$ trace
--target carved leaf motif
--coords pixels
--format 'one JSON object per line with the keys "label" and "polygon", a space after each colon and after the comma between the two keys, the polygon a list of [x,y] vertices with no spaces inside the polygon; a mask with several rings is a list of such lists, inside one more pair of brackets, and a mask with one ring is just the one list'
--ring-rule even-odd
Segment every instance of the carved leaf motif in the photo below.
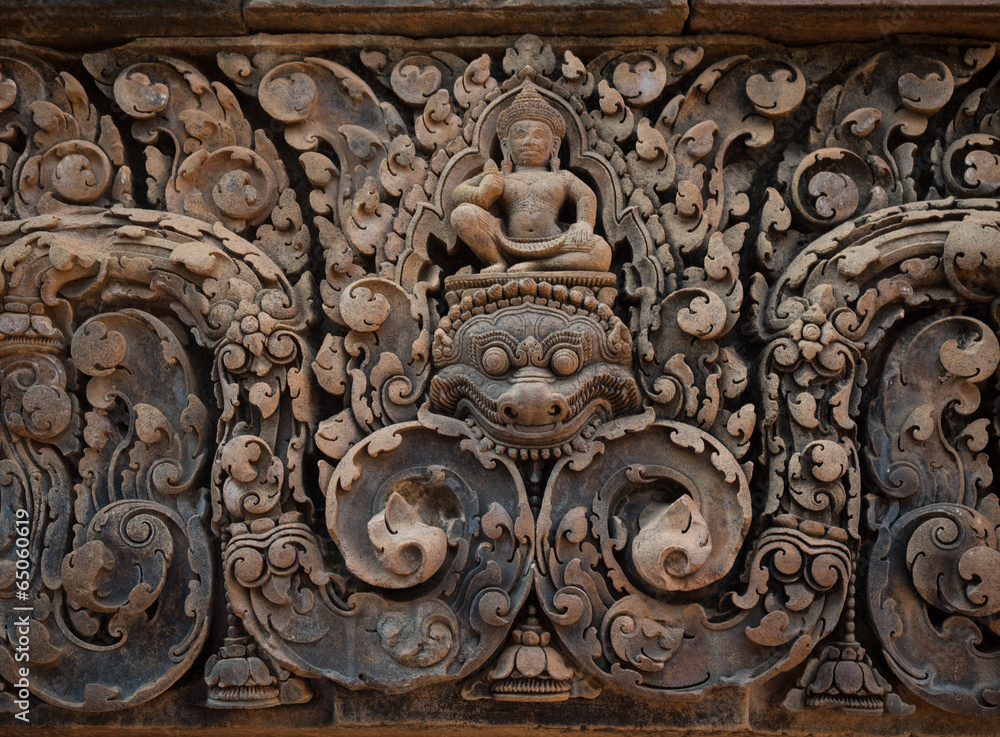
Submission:
{"label": "carved leaf motif", "polygon": [[652,127],[648,119],[642,118],[638,124],[635,152],[630,152],[626,158],[630,174],[637,185],[641,187],[651,201],[657,201],[660,195],[665,194],[674,181],[676,166],[673,156],[661,132]]}
{"label": "carved leaf motif", "polygon": [[686,494],[667,506],[653,505],[646,508],[639,517],[640,533],[632,540],[632,558],[640,575],[649,583],[665,590],[673,590],[673,579],[685,577],[700,568],[708,559],[712,551],[710,529],[694,500]]}
{"label": "carved leaf motif", "polygon": [[[979,406],[980,394],[975,385],[989,378],[1000,363],[1000,345],[993,331],[979,321],[965,317],[929,318],[910,328],[902,337],[890,356],[881,392],[874,404],[869,433],[870,442],[869,457],[879,489],[892,499],[901,500],[904,510],[944,501],[974,505],[979,489],[989,485],[993,476],[986,456],[957,441],[964,424],[960,419],[973,414]],[[958,422],[958,432],[949,429],[952,422]]]}
{"label": "carved leaf motif", "polygon": [[392,588],[405,588],[427,580],[436,573],[444,562],[447,553],[448,539],[444,530],[424,523],[415,509],[397,492],[392,492],[384,509],[372,518],[367,525],[368,535],[377,552],[378,561],[396,578],[381,579],[378,584]]}
{"label": "carved leaf motif", "polygon": [[598,85],[599,101],[599,112],[595,111],[594,118],[594,124],[600,138],[604,140],[623,142],[631,136],[635,128],[635,116],[631,109],[627,106],[621,92],[614,88],[606,81],[602,80]]}
{"label": "carved leaf motif", "polygon": [[503,60],[503,67],[505,72],[512,77],[518,75],[527,67],[531,67],[536,72],[543,75],[551,74],[555,67],[556,59],[550,45],[544,44],[540,38],[529,34],[521,37],[515,42],[515,46],[507,50]]}
{"label": "carved leaf motif", "polygon": [[237,52],[226,50],[219,51],[216,57],[219,67],[234,84],[243,92],[250,95],[256,94],[260,81],[266,72],[278,64],[291,60],[289,56],[280,54],[271,49],[264,49],[250,57],[246,56]]}
{"label": "carved leaf motif", "polygon": [[[346,601],[327,595],[323,588],[334,578],[320,554],[315,536],[296,514],[285,513],[278,522],[237,524],[226,554],[237,585],[233,590],[237,606],[252,635],[268,631],[272,647],[287,657],[292,654],[317,672],[350,684],[374,683],[391,690],[409,689],[415,681],[458,677],[479,666],[499,647],[529,589],[527,576],[533,547],[526,494],[512,465],[495,462],[486,464],[461,447],[471,437],[465,424],[431,415],[422,422],[397,424],[372,434],[345,457],[336,469],[323,469],[329,530],[352,572],[371,584],[412,591],[419,583],[420,596],[389,601],[373,593],[355,593]],[[323,640],[337,632],[350,632],[352,637],[368,643],[369,660],[361,665],[350,653],[326,647]],[[403,459],[425,456],[435,459],[435,465],[416,465]],[[364,509],[368,524],[359,529],[356,521]],[[492,488],[489,501],[477,491]]]}
{"label": "carved leaf motif", "polygon": [[247,514],[265,514],[275,507],[279,501],[285,474],[284,463],[273,455],[267,444],[258,437],[243,435],[234,437],[223,447],[219,461],[220,467],[228,476],[222,488],[223,501],[230,513],[236,517],[241,517]]}
{"label": "carved leaf motif", "polygon": [[630,105],[637,107],[643,107],[657,98],[663,90],[666,85],[668,77],[666,65],[657,57],[652,54],[642,54],[637,60],[621,60],[615,67],[613,75],[613,82],[615,87],[628,101]]}
{"label": "carved leaf motif", "polygon": [[310,236],[308,228],[304,225],[300,208],[297,203],[295,192],[291,189],[285,189],[280,193],[278,202],[270,212],[271,225],[263,225],[258,229],[255,244],[275,262],[286,273],[295,274],[301,272],[310,258]]}
{"label": "carved leaf motif", "polygon": [[643,672],[655,673],[661,670],[680,644],[684,633],[684,629],[653,619],[644,603],[627,598],[620,601],[609,611],[605,621],[612,647],[618,658]]}
{"label": "carved leaf motif", "polygon": [[384,242],[392,226],[393,209],[380,201],[376,180],[370,176],[358,190],[354,198],[351,218],[347,223],[346,232],[352,242],[362,254],[369,255],[375,254],[377,247]]}
{"label": "carved leaf motif", "polygon": [[913,577],[914,586],[926,602],[943,611],[971,616],[991,616],[1000,612],[1000,579],[997,574],[997,564],[1000,560],[992,527],[985,519],[972,519],[971,524],[959,525],[952,519],[944,518],[926,521],[912,532],[906,548],[906,563]]}
{"label": "carved leaf motif", "polygon": [[[441,70],[431,60],[424,57],[408,57],[396,65],[392,72],[391,79],[393,90],[404,102],[414,106],[423,106],[441,88],[442,80]],[[426,61],[431,63],[422,64]]]}
{"label": "carved leaf motif", "polygon": [[946,238],[942,258],[944,269],[950,283],[964,298],[977,300],[992,294],[995,274],[1000,265],[1000,229],[995,222],[975,217],[968,217],[951,229]]}
{"label": "carved leaf motif", "polygon": [[461,120],[452,110],[451,103],[451,98],[447,90],[441,89],[428,98],[422,114],[417,119],[415,124],[417,140],[425,150],[433,152],[443,149],[450,148],[449,152],[454,154],[456,146],[462,146],[462,141],[459,135]]}
{"label": "carved leaf motif", "polygon": [[937,143],[933,152],[935,159],[935,181],[947,191],[959,196],[987,196],[995,193],[1000,184],[997,180],[998,165],[1000,161],[996,156],[998,140],[995,119],[998,80],[995,76],[986,86],[976,89],[966,97],[958,113],[948,127],[943,140]]}
{"label": "carved leaf motif", "polygon": [[0,83],[0,113],[8,110],[14,103],[17,97],[18,86],[12,79],[3,79]]}
{"label": "carved leaf motif", "polygon": [[380,182],[387,193],[396,197],[400,197],[414,188],[422,185],[427,176],[428,165],[426,161],[417,157],[414,144],[408,136],[398,136],[391,142],[387,158],[380,165]]}
{"label": "carved leaf motif", "polygon": [[560,83],[564,85],[580,98],[585,99],[589,98],[594,90],[596,82],[594,74],[590,73],[582,60],[571,51],[567,50],[563,55],[564,60],[560,67],[562,75]]}
{"label": "carved leaf motif", "polygon": [[[864,59],[862,47],[819,53],[794,49],[719,60],[733,44],[596,52],[594,43],[573,41],[574,52],[526,35],[504,54],[460,44],[462,56],[417,41],[360,51],[338,40],[325,59],[298,55],[313,42],[255,39],[253,56],[224,50],[218,64],[248,101],[183,61],[156,56],[148,43],[86,57],[83,64],[134,123],[126,141],[74,78],[36,60],[0,59],[0,618],[6,620],[17,584],[15,513],[30,511],[32,673],[37,694],[62,708],[109,710],[148,700],[176,681],[199,653],[214,606],[208,514],[222,551],[230,616],[225,647],[209,664],[209,696],[257,693],[257,706],[303,698],[287,670],[390,693],[468,675],[504,649],[491,692],[519,672],[542,694],[570,675],[555,648],[570,652],[582,673],[645,696],[743,687],[799,665],[818,642],[840,630],[799,681],[801,704],[890,709],[889,688],[858,643],[875,630],[889,667],[922,699],[963,714],[990,715],[999,703],[993,643],[999,633],[996,535],[1000,505],[989,489],[996,422],[982,401],[1000,358],[989,306],[997,297],[998,219],[990,202],[939,200],[942,195],[989,198],[1000,184],[1000,94],[995,79],[954,105],[951,97],[993,57],[992,49],[914,41]],[[496,116],[527,86],[548,101],[567,128],[556,163],[594,192],[593,228],[615,251],[613,273],[480,274],[451,222],[457,185],[500,175]],[[511,648],[505,638],[533,586],[555,641]],[[170,213],[128,209],[132,143],[146,144],[147,202]],[[868,608],[856,608],[854,565],[869,554]],[[311,263],[311,232],[324,255],[319,305],[313,305]],[[264,112],[286,137],[282,149],[250,124]],[[751,508],[749,475],[765,470],[769,496]],[[872,479],[859,464],[858,427],[867,432]],[[329,538],[317,533],[314,505],[325,494]],[[559,207],[552,227],[565,232],[573,207]],[[878,539],[870,547],[859,522],[863,508]],[[284,172],[289,145],[305,178]],[[739,461],[759,436],[763,460]],[[753,326],[739,326],[749,285]],[[749,375],[760,376],[759,393],[744,397]],[[762,510],[750,541],[750,513]]]}
{"label": "carved leaf motif", "polygon": [[384,615],[377,625],[383,649],[402,665],[414,668],[427,668],[436,665],[446,658],[454,655],[456,625],[451,612],[438,606],[434,607],[431,602],[425,602],[412,613],[394,612]]}
{"label": "carved leaf motif", "polygon": [[490,70],[490,57],[484,53],[481,57],[469,63],[463,75],[455,82],[454,91],[455,99],[461,109],[475,108],[484,101],[498,88],[498,82],[492,78]]}
{"label": "carved leaf motif", "polygon": [[868,592],[875,604],[873,619],[891,669],[914,691],[930,703],[946,705],[949,710],[967,714],[989,714],[997,709],[989,695],[998,691],[996,673],[980,648],[985,627],[993,628],[1000,601],[996,587],[996,519],[988,520],[979,512],[959,504],[929,504],[900,517],[891,527],[879,525],[878,558],[872,561]]}

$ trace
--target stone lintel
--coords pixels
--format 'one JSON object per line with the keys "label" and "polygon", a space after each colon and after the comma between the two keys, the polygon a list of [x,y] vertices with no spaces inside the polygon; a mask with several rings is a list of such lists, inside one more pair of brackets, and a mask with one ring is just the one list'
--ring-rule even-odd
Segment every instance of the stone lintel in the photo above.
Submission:
{"label": "stone lintel", "polygon": [[944,36],[964,36],[989,40],[1000,40],[1000,26],[997,22],[997,4],[991,0],[874,0],[870,2],[855,0],[691,0],[691,13],[687,28],[691,33],[742,33],[796,45],[837,41],[872,41],[900,34],[927,33]]}
{"label": "stone lintel", "polygon": [[241,13],[241,0],[0,0],[0,34],[27,42],[62,48],[89,48],[120,43],[143,36],[175,37],[182,36],[238,35],[248,32]]}
{"label": "stone lintel", "polygon": [[489,35],[533,33],[543,35],[573,35],[582,34],[598,36],[638,34],[675,34],[683,32],[689,5],[683,0],[632,0],[571,2],[567,0],[385,0],[374,7],[371,0],[245,0],[244,18],[251,31],[284,32],[331,32],[388,33],[419,37],[443,35],[482,34]]}

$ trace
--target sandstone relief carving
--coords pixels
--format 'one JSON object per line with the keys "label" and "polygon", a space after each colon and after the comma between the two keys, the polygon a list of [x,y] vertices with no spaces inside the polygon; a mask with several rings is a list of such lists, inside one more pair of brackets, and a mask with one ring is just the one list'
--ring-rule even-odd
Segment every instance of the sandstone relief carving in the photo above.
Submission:
{"label": "sandstone relief carving", "polygon": [[[571,172],[559,170],[559,148],[566,134],[566,124],[561,114],[545,100],[533,85],[527,85],[497,119],[497,132],[504,158],[502,174],[493,160],[488,160],[481,174],[455,188],[452,198],[456,206],[451,215],[451,223],[457,234],[485,264],[481,273],[530,270],[551,271],[581,270],[606,271],[611,263],[611,248],[604,239],[594,233],[597,204],[597,194]],[[563,233],[557,218],[564,207],[575,209],[575,221]],[[497,203],[505,216],[503,221],[488,211]]]}
{"label": "sandstone relief carving", "polygon": [[496,700],[552,710],[573,699],[622,698],[660,705],[748,694],[791,721],[804,709],[887,715],[904,725],[916,706],[982,720],[1000,709],[997,453],[997,291],[1000,250],[997,65],[992,45],[909,43],[890,48],[786,49],[672,39],[643,48],[566,47],[528,35],[507,48],[336,41],[260,42],[220,50],[215,59],[138,44],[82,57],[71,75],[40,50],[4,45],[0,64],[0,710],[13,710],[17,677],[15,612],[30,610],[32,696],[68,713],[141,708],[204,665],[203,700],[214,709],[302,708],[319,692],[378,691],[393,705],[420,688],[470,709]]}

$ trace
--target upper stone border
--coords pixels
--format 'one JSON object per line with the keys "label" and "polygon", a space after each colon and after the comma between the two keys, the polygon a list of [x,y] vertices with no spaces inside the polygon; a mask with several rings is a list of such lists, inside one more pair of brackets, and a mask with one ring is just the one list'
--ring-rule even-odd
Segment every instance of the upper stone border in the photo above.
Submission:
{"label": "upper stone border", "polygon": [[864,3],[857,0],[597,0],[538,0],[508,4],[487,0],[181,0],[145,0],[140,4],[115,0],[0,0],[3,21],[0,36],[62,49],[97,49],[145,37],[233,37],[259,33],[321,33],[386,34],[420,38],[539,33],[551,36],[666,36],[688,34],[745,34],[789,44],[874,41],[900,34],[926,34],[1000,40],[1000,26],[996,22],[996,5],[990,0],[907,0]]}

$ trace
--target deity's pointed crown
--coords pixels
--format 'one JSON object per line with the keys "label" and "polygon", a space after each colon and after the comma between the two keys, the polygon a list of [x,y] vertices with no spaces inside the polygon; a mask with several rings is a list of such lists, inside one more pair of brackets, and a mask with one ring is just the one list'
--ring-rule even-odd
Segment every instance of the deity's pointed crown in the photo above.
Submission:
{"label": "deity's pointed crown", "polygon": [[562,115],[540,95],[534,86],[528,85],[516,96],[514,101],[499,115],[497,132],[500,139],[506,138],[510,129],[514,123],[524,120],[538,121],[547,124],[553,130],[553,135],[561,139],[565,137],[566,131],[566,124]]}

